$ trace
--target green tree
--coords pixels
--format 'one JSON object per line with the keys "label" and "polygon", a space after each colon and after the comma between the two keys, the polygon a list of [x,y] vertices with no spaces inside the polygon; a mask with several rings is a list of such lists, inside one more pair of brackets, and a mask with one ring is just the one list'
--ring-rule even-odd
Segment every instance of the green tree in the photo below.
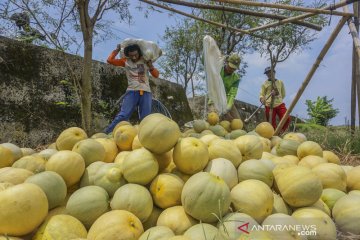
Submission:
{"label": "green tree", "polygon": [[327,96],[323,96],[325,97],[317,97],[317,101],[306,100],[307,110],[308,114],[310,118],[309,122],[319,124],[317,125],[327,126],[330,120],[336,116],[339,112],[339,110],[338,109],[334,109],[332,105],[333,99],[328,99]]}
{"label": "green tree", "polygon": [[[242,55],[251,50],[250,43],[250,37],[224,27],[220,27],[187,18],[179,20],[176,27],[168,27],[165,32],[163,37],[165,44],[165,54],[160,61],[160,66],[164,73],[163,76],[182,85],[187,94],[203,94],[205,89],[204,77],[202,64],[200,60],[202,55],[202,40],[206,34],[214,38],[221,51],[224,55],[228,55],[234,51]],[[224,25],[239,28],[248,28],[256,25],[258,19],[245,15],[220,11],[201,9],[196,9],[191,14],[216,22],[224,23]],[[247,64],[243,61],[241,65],[240,73],[244,75]],[[196,2],[208,3],[208,1],[200,0]],[[188,89],[191,85],[191,90]],[[230,4],[223,4],[234,6]]]}
{"label": "green tree", "polygon": [[[6,36],[14,36],[15,32],[13,26],[10,22],[12,14],[18,12],[26,12],[31,19],[31,23],[38,32],[45,36],[45,45],[57,49],[74,53],[78,53],[81,48],[83,48],[83,58],[82,71],[79,77],[71,73],[73,79],[75,88],[80,100],[82,120],[82,127],[90,134],[92,119],[91,111],[92,81],[92,56],[94,43],[110,36],[111,30],[110,26],[113,24],[113,20],[106,19],[104,16],[111,11],[117,14],[116,21],[130,21],[129,4],[128,0],[101,0],[97,1],[83,0],[78,0],[74,1],[68,0],[6,0],[0,2],[0,33],[4,32]],[[72,67],[68,65],[69,72],[72,72]],[[42,44],[44,43],[35,41],[34,43]]]}

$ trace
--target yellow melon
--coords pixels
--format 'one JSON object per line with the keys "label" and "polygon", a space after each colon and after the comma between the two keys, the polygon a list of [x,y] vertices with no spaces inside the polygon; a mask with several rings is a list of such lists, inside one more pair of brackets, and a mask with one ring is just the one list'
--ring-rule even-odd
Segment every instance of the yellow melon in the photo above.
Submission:
{"label": "yellow melon", "polygon": [[235,130],[242,129],[243,127],[243,123],[241,119],[233,119],[230,124],[230,128],[233,130]]}
{"label": "yellow melon", "polygon": [[93,139],[86,139],[80,141],[75,144],[72,150],[73,151],[79,153],[83,158],[85,162],[85,166],[87,167],[88,166],[92,163],[96,161],[104,161],[106,155],[105,150],[105,149],[102,144],[97,141]]}
{"label": "yellow melon", "polygon": [[69,187],[79,182],[82,175],[83,175],[85,168],[85,162],[82,156],[75,152],[67,150],[63,150],[58,152],[51,156],[46,165],[46,171],[53,171],[59,174],[64,179],[67,186]]}
{"label": "yellow melon", "polygon": [[207,122],[211,125],[215,125],[219,123],[219,117],[217,113],[215,112],[210,112],[209,114],[208,112],[207,118]]}
{"label": "yellow melon", "polygon": [[111,239],[115,240],[126,239],[138,239],[143,232],[143,227],[139,219],[133,214],[127,211],[121,210],[113,210],[106,213],[99,217],[94,223],[89,230],[87,238],[89,240],[107,240]]}
{"label": "yellow melon", "polygon": [[141,121],[139,128],[138,136],[140,141],[143,146],[152,152],[157,154],[161,154],[167,152],[173,148],[181,134],[179,127],[177,123],[163,115],[158,113],[154,113],[147,116]]}
{"label": "yellow melon", "polygon": [[50,218],[50,220],[42,224],[38,230],[32,240],[56,239],[67,239],[86,238],[87,232],[83,224],[79,220],[74,217],[69,215],[60,214],[54,216]]}
{"label": "yellow melon", "polygon": [[83,129],[76,127],[70,127],[72,128],[68,128],[61,132],[57,139],[56,140],[56,146],[58,150],[72,150],[73,146],[78,142],[87,138],[87,134],[86,133]]}
{"label": "yellow melon", "polygon": [[184,181],[180,178],[174,174],[167,173],[163,173],[158,175],[152,182],[150,186],[150,192],[153,198],[156,205],[164,209],[177,205],[181,205],[181,192],[184,185]]}
{"label": "yellow melon", "polygon": [[208,150],[206,146],[201,140],[191,137],[184,138],[180,139],[175,146],[173,152],[173,160],[178,169],[183,172],[187,174],[193,174],[202,170],[207,164],[209,159],[209,155]]}
{"label": "yellow melon", "polygon": [[273,136],[275,131],[272,125],[268,122],[261,122],[256,126],[255,131],[261,136],[265,138],[269,139]]}
{"label": "yellow melon", "polygon": [[164,210],[160,215],[157,221],[157,226],[165,226],[171,229],[176,235],[180,235],[184,233],[187,229],[196,224],[197,222],[196,220],[186,213],[183,206],[173,206],[175,207],[170,207]]}
{"label": "yellow melon", "polygon": [[14,161],[14,157],[12,151],[9,149],[0,145],[0,160],[1,158],[0,164],[0,168],[7,167],[11,166],[12,165]]}
{"label": "yellow melon", "polygon": [[0,234],[8,234],[14,236],[23,236],[35,230],[45,218],[48,212],[48,201],[44,192],[37,185],[29,183],[23,183],[8,188],[0,192]]}

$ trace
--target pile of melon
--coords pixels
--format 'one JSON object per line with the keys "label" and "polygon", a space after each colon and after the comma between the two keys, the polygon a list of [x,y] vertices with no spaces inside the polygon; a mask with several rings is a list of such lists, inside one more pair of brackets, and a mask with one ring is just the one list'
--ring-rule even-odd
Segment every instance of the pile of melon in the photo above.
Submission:
{"label": "pile of melon", "polygon": [[29,148],[22,148],[10,143],[0,144],[0,239],[27,239],[42,240],[71,239],[108,240],[209,240],[272,239],[276,240],[305,239],[336,239],[339,233],[360,235],[360,166],[344,166],[337,155],[324,149],[317,143],[307,140],[305,134],[290,132],[282,137],[274,136],[274,128],[267,122],[259,123],[253,131],[245,132],[241,119],[220,122],[216,113],[209,113],[207,120],[195,120],[192,128],[181,132],[177,123],[161,114],[152,114],[143,119],[139,125],[132,125],[128,122],[120,122],[110,135],[98,133],[90,137],[79,127],[66,128],[47,149],[37,152]]}

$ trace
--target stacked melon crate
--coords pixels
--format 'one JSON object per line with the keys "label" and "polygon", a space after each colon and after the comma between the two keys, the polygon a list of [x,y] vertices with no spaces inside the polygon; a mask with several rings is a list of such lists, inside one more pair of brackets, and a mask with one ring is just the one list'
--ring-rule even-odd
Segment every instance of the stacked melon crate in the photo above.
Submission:
{"label": "stacked melon crate", "polygon": [[90,137],[79,127],[66,128],[47,149],[36,151],[29,148],[22,148],[10,143],[0,144],[0,239],[49,239],[160,240],[186,240],[295,239],[336,239],[339,235],[360,236],[360,166],[342,166],[338,156],[331,151],[325,150],[317,143],[307,140],[305,134],[290,132],[282,137],[274,136],[274,129],[268,122],[259,123],[253,131],[245,132],[241,119],[220,122],[216,113],[209,113],[207,120],[195,120],[192,128],[182,132],[176,122],[160,114],[150,114],[138,125],[133,125],[128,122],[120,122],[109,136],[100,132]]}

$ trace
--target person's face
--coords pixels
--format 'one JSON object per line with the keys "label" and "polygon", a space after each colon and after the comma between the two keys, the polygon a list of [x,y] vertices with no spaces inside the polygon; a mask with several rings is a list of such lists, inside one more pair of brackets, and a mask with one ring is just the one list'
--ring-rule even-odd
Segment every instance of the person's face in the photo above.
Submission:
{"label": "person's face", "polygon": [[138,51],[136,49],[135,51],[129,52],[128,53],[127,59],[128,58],[133,62],[135,63],[136,62],[140,59],[140,56]]}
{"label": "person's face", "polygon": [[[269,79],[271,78],[271,71],[268,71],[266,74]],[[275,73],[274,71],[274,75],[275,77]]]}
{"label": "person's face", "polygon": [[230,75],[236,71],[237,70],[231,67],[227,64],[226,63],[224,70],[224,72],[228,75]]}

